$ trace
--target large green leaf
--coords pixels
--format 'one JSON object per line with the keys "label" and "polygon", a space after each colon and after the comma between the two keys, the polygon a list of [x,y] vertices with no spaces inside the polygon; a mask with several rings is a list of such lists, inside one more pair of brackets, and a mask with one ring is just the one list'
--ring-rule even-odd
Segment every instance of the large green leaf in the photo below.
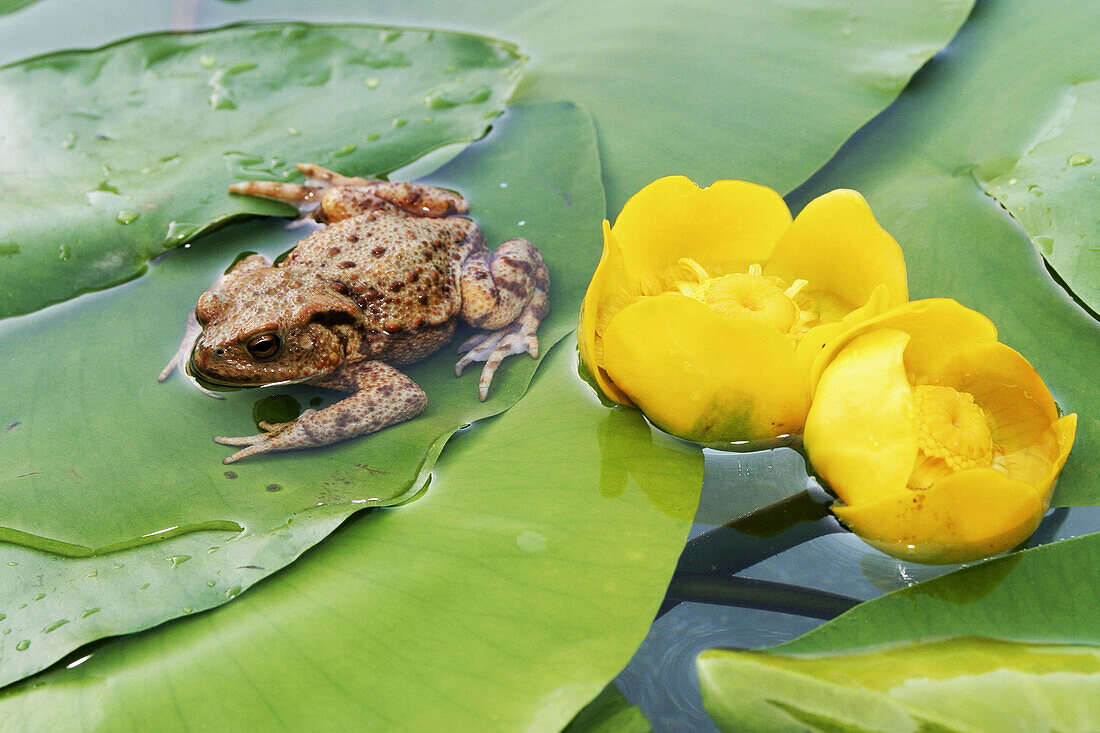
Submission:
{"label": "large green leaf", "polygon": [[[538,362],[525,356],[509,359],[495,378],[488,402],[477,401],[477,369],[457,380],[453,375],[454,353],[448,349],[406,371],[429,393],[430,407],[415,419],[372,435],[317,450],[258,456],[227,468],[219,462],[228,450],[211,442],[212,434],[253,434],[252,409],[270,390],[239,391],[223,401],[210,399],[179,379],[158,386],[154,376],[174,350],[185,315],[202,289],[243,250],[260,249],[274,255],[302,234],[259,222],[225,231],[158,261],[146,278],[38,313],[0,322],[0,364],[4,364],[3,432],[0,436],[0,538],[36,549],[0,544],[0,570],[9,571],[0,587],[0,631],[0,683],[40,669],[80,643],[100,636],[143,628],[171,617],[221,603],[292,560],[353,510],[395,502],[422,488],[445,441],[457,428],[510,407],[524,391]],[[596,258],[603,201],[590,118],[574,105],[563,103],[514,108],[491,136],[436,173],[432,180],[467,194],[490,242],[523,233],[539,245],[550,265],[552,310],[538,332],[544,351],[574,327],[580,297]],[[186,530],[209,530],[179,541],[108,555],[107,550],[148,543]],[[302,405],[322,396],[321,390],[292,390]]]}
{"label": "large green leaf", "polygon": [[472,35],[363,26],[273,24],[232,27],[198,34],[154,34],[89,51],[61,52],[0,68],[0,220],[0,317],[29,312],[84,292],[113,285],[142,273],[148,260],[238,216],[251,213],[287,214],[287,206],[223,193],[231,182],[258,178],[282,181],[297,176],[293,165],[300,160],[370,176],[391,171],[442,145],[477,139],[488,129],[488,119],[499,114],[517,78],[522,58],[512,45]]}
{"label": "large green leaf", "polygon": [[[999,2],[983,4],[953,43],[951,53],[933,62],[904,96],[793,197],[796,210],[815,195],[836,187],[856,188],[867,197],[879,221],[903,245],[913,297],[948,296],[984,313],[996,323],[1002,340],[1025,355],[1043,377],[1063,410],[1079,414],[1077,439],[1052,500],[1059,506],[1100,504],[1100,396],[1093,379],[1100,356],[1100,323],[1071,299],[1048,274],[1038,253],[1007,212],[990,200],[976,180],[998,181],[1048,128],[1080,81],[1100,75],[1100,60],[1090,31],[1100,25],[1100,4],[1067,1],[1052,3]],[[1094,205],[1075,190],[1047,184],[1040,204],[1067,217],[1057,225],[1067,238],[1100,236]],[[1035,38],[1060,38],[1058,54],[1037,52]],[[1019,164],[1025,167],[1045,149],[1038,144]],[[1100,150],[1100,128],[1087,129]]]}
{"label": "large green leaf", "polygon": [[[623,666],[645,634],[690,526],[688,518],[667,514],[666,506],[693,508],[704,466],[698,452],[659,434],[642,437],[632,423],[643,424],[640,413],[605,430],[608,413],[578,376],[572,342],[554,348],[523,401],[503,415],[473,427],[449,443],[430,491],[417,502],[356,517],[290,567],[221,608],[94,649],[87,660],[71,669],[59,668],[0,692],[0,727],[13,730],[210,730],[227,728],[258,730],[559,730]],[[634,456],[661,468],[661,495],[646,494],[634,479],[613,499],[596,489],[604,468],[632,474]],[[630,444],[606,460],[600,446],[610,441]]]}
{"label": "large green leaf", "polygon": [[[305,5],[294,0],[273,0],[262,3],[201,3],[182,21],[210,25],[240,19],[289,18],[334,22],[358,20],[416,26],[431,25],[473,30],[517,41],[534,61],[518,93],[520,99],[573,99],[591,111],[598,122],[610,212],[615,215],[628,196],[656,177],[681,172],[706,185],[719,178],[740,177],[788,192],[832,157],[844,140],[899,95],[913,73],[948,42],[970,12],[974,0],[909,0],[902,4],[870,0],[764,3],[705,0],[687,6],[671,0],[646,0],[630,3],[547,0],[495,3],[478,0],[421,0],[365,5],[359,0],[333,0]],[[12,18],[27,24],[0,52],[0,58],[15,59],[70,39],[72,34],[104,40],[182,22],[178,10],[158,0],[131,0],[123,13],[112,0],[84,0],[79,11],[59,0],[36,7],[44,17],[53,6],[50,28],[43,29],[38,17]]]}
{"label": "large green leaf", "polygon": [[1095,602],[1094,569],[1100,560],[1100,532],[1004,557],[918,584],[864,604],[796,640],[761,652],[710,651],[699,658],[700,683],[708,711],[728,730],[762,729],[775,730],[1093,730],[1100,715],[1100,612]]}

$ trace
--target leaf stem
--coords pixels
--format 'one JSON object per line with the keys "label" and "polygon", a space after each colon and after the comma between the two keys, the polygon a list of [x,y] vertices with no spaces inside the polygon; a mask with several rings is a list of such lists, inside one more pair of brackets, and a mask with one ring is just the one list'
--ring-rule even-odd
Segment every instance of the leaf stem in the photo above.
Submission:
{"label": "leaf stem", "polygon": [[670,584],[661,613],[665,612],[681,602],[699,602],[770,611],[826,620],[830,620],[861,603],[860,599],[804,587],[770,581],[736,577],[727,578],[695,573],[677,573]]}

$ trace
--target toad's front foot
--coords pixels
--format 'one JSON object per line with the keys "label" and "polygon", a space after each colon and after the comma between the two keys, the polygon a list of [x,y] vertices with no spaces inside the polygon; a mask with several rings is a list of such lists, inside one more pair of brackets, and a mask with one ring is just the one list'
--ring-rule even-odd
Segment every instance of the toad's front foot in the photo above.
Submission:
{"label": "toad's front foot", "polygon": [[412,380],[384,362],[371,361],[355,363],[312,383],[318,386],[354,393],[348,397],[321,410],[306,410],[296,420],[285,423],[259,423],[266,432],[257,435],[238,437],[214,436],[215,443],[244,447],[221,462],[228,464],[256,454],[322,446],[370,433],[412,418],[423,410],[427,403],[427,396]]}

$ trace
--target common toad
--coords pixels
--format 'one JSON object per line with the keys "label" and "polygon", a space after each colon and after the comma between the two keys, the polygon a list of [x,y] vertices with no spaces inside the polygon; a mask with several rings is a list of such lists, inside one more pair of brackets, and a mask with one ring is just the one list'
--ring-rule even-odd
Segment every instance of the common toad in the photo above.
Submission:
{"label": "common toad", "polygon": [[[291,423],[261,423],[262,434],[243,437],[214,437],[215,442],[242,448],[222,461],[227,464],[258,453],[321,446],[379,430],[418,415],[428,403],[424,391],[396,368],[426,357],[451,341],[459,317],[480,331],[459,348],[465,355],[456,363],[456,377],[469,362],[485,361],[479,384],[479,397],[485,401],[494,372],[505,357],[525,351],[538,356],[537,326],[548,311],[548,273],[540,252],[525,239],[511,239],[490,254],[480,229],[467,217],[468,203],[458,194],[432,186],[347,177],[314,165],[297,166],[308,179],[305,185],[258,181],[233,184],[229,192],[288,201],[325,226],[303,238],[285,258],[273,265],[260,254],[242,258],[210,289],[201,295],[194,313],[190,370],[211,384],[247,386],[299,381],[351,394],[322,410],[307,410]],[[188,350],[183,346],[175,362],[183,362]]]}

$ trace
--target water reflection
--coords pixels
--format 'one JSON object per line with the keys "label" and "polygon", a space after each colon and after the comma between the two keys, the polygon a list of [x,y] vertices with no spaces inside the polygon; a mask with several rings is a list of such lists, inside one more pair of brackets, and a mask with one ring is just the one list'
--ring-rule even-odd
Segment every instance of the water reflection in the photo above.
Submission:
{"label": "water reflection", "polygon": [[[671,479],[667,452],[688,453],[699,450],[652,429],[639,410],[617,407],[608,411],[606,416],[598,425],[596,430],[600,453],[600,473],[598,486],[600,495],[607,499],[618,498],[632,480],[654,506],[667,515],[680,520],[690,520],[696,512],[697,496],[694,490],[687,492],[683,491],[684,482]],[[656,450],[640,450],[639,445],[653,444]]]}

